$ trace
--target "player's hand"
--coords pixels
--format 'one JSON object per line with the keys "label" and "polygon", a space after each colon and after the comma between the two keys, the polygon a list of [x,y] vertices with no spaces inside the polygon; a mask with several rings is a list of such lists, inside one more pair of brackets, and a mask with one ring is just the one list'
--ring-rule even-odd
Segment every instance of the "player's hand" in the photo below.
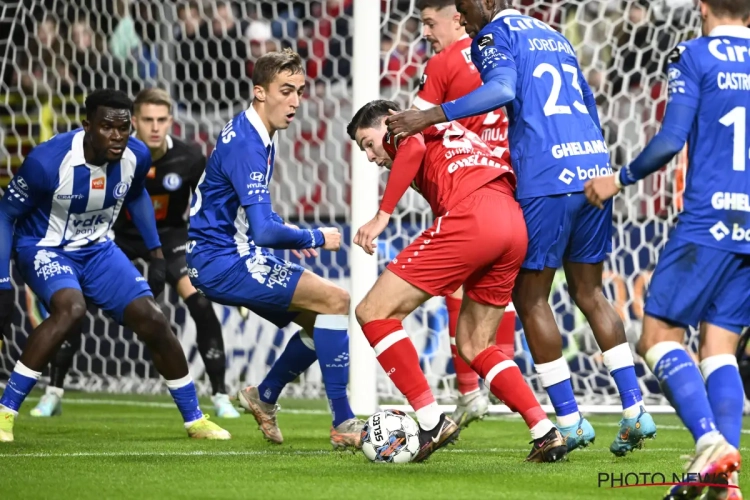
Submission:
{"label": "player's hand", "polygon": [[153,294],[154,298],[156,298],[164,291],[166,278],[166,259],[152,256],[149,262],[148,280],[148,284]]}
{"label": "player's hand", "polygon": [[593,205],[601,209],[603,209],[605,202],[615,196],[620,191],[615,182],[615,175],[609,175],[607,176],[597,177],[586,182],[584,189],[585,194],[589,202]]}
{"label": "player's hand", "polygon": [[323,234],[324,238],[324,244],[322,247],[323,249],[333,251],[339,251],[341,244],[341,234],[338,228],[327,227],[319,228]]}
{"label": "player's hand", "polygon": [[370,221],[360,228],[358,230],[354,239],[354,243],[362,248],[369,255],[374,255],[377,248],[375,241],[378,237],[386,228],[390,219],[390,215],[386,212],[379,210],[376,216]]}
{"label": "player's hand", "polygon": [[13,289],[6,290],[5,288],[0,291],[0,340],[2,340],[3,333],[7,325],[10,324],[14,307],[15,294]]}
{"label": "player's hand", "polygon": [[[315,249],[311,248],[312,249],[291,250],[292,255],[300,259],[304,257],[311,258],[317,257],[319,255]],[[288,223],[285,223],[286,226],[296,230],[300,228],[296,225]]]}
{"label": "player's hand", "polygon": [[410,109],[400,112],[390,111],[391,115],[386,120],[388,130],[398,138],[401,139],[420,132],[432,125],[425,112],[418,110]]}

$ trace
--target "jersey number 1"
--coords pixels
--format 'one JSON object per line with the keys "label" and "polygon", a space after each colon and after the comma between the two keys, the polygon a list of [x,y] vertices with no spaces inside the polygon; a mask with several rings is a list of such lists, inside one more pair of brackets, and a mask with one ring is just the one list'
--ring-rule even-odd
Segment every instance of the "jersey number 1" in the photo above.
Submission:
{"label": "jersey number 1", "polygon": [[[552,76],[552,87],[548,98],[543,109],[546,116],[558,114],[572,114],[570,106],[562,104],[558,104],[558,101],[562,87],[562,78],[560,73],[556,67],[548,63],[543,63],[536,67],[533,73],[534,77],[539,78],[548,73]],[[578,78],[578,69],[574,66],[567,64],[561,64],[564,73],[568,73],[572,76],[571,81],[571,86],[583,97],[582,90]],[[583,102],[574,101],[573,105],[579,112],[588,114],[588,110]]]}
{"label": "jersey number 1", "polygon": [[746,171],[746,156],[748,152],[746,148],[746,118],[747,112],[745,107],[738,106],[724,116],[719,120],[721,124],[728,127],[733,126],[734,137],[733,150],[733,171]]}

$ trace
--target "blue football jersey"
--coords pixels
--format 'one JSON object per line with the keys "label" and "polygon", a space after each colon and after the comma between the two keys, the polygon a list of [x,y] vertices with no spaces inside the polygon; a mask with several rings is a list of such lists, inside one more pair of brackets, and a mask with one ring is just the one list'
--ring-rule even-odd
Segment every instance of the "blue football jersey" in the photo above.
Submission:
{"label": "blue football jersey", "polygon": [[709,35],[679,44],[668,58],[669,101],[697,109],[688,140],[688,161],[683,211],[673,235],[695,242],[733,252],[750,254],[750,172],[748,162],[748,141],[750,98],[750,28],[721,25]]}
{"label": "blue football jersey", "polygon": [[240,113],[227,123],[219,136],[216,146],[209,159],[205,170],[195,190],[190,208],[189,251],[210,249],[213,255],[239,254],[244,257],[256,249],[244,207],[260,203],[271,204],[268,184],[273,174],[275,154],[275,146],[256,111],[251,107]]}
{"label": "blue football jersey", "polygon": [[517,75],[516,99],[506,106],[509,119],[509,140],[512,165],[518,177],[517,199],[578,192],[583,191],[585,182],[591,178],[612,173],[609,162],[609,154],[602,133],[590,115],[584,102],[582,89],[587,87],[573,48],[566,38],[545,23],[514,10],[505,10],[500,13],[475,36],[471,48],[472,61],[485,81],[493,69],[503,67],[515,68]]}
{"label": "blue football jersey", "polygon": [[89,164],[85,161],[83,144],[85,132],[79,129],[66,133],[60,134],[34,148],[25,159],[23,164],[10,183],[4,195],[7,201],[17,206],[23,214],[16,222],[14,233],[14,246],[18,249],[31,246],[71,249],[108,241],[108,233],[126,201],[140,195],[144,189],[146,177],[151,166],[151,154],[146,145],[135,137],[131,137],[120,161],[98,166]]}

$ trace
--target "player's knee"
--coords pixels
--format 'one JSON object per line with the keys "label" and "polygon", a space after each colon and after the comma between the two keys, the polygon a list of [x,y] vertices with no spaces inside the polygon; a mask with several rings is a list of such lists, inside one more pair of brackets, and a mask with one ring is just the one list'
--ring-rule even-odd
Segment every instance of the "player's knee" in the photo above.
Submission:
{"label": "player's knee", "polygon": [[373,310],[369,301],[366,296],[355,308],[355,315],[359,324],[362,326],[374,319],[373,314]]}
{"label": "player's knee", "polygon": [[58,307],[56,307],[50,315],[60,327],[61,332],[67,333],[73,330],[79,330],[87,311],[85,300],[81,297],[76,297],[66,301]]}
{"label": "player's knee", "polygon": [[137,322],[136,334],[145,341],[155,340],[163,336],[171,335],[171,329],[168,320],[155,303],[148,303],[146,306],[141,308],[138,315]]}
{"label": "player's knee", "polygon": [[348,292],[341,288],[335,287],[329,295],[328,300],[329,314],[340,315],[348,315],[350,310],[350,296]]}
{"label": "player's knee", "polygon": [[456,337],[456,345],[458,352],[460,356],[466,363],[470,364],[479,353],[482,349],[474,345],[471,341],[471,339],[461,338]]}
{"label": "player's knee", "polygon": [[575,304],[584,314],[597,308],[601,300],[606,300],[603,294],[602,288],[597,286],[593,287],[569,287],[569,292]]}

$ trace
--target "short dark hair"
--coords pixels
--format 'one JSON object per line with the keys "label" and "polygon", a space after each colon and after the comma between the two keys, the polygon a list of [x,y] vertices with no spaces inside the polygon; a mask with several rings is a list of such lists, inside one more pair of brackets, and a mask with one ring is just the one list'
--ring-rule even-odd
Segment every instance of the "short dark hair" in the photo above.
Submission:
{"label": "short dark hair", "polygon": [[265,88],[270,84],[277,75],[283,72],[290,72],[293,74],[304,74],[304,69],[301,57],[290,48],[286,48],[279,52],[270,52],[260,57],[256,62],[253,69],[252,79],[253,85],[259,85]]}
{"label": "short dark hair", "polygon": [[358,110],[347,127],[347,133],[352,140],[356,140],[355,135],[358,129],[373,128],[380,124],[382,117],[390,115],[389,110],[399,111],[400,107],[395,102],[386,100],[375,100],[368,103]]}
{"label": "short dark hair", "polygon": [[744,20],[750,18],[750,0],[700,0],[704,3],[709,6],[714,15],[721,17],[728,17],[734,19],[740,19]]}
{"label": "short dark hair", "polygon": [[112,89],[104,89],[102,90],[97,90],[88,95],[85,101],[86,116],[90,120],[95,116],[96,112],[99,107],[105,107],[117,109],[126,109],[132,113],[133,109],[133,102],[124,92]]}
{"label": "short dark hair", "polygon": [[455,0],[417,0],[416,5],[417,10],[421,11],[427,8],[433,8],[437,11],[450,6],[455,6]]}

